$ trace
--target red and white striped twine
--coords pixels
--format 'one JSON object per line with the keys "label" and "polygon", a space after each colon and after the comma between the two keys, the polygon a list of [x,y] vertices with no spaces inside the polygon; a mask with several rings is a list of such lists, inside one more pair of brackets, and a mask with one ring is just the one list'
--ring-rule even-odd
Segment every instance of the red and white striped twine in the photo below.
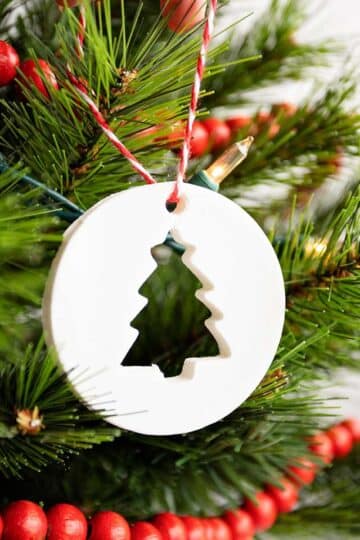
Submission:
{"label": "red and white striped twine", "polygon": [[[82,99],[87,103],[92,114],[97,123],[109,140],[129,162],[133,168],[135,170],[142,176],[147,183],[152,184],[157,182],[146,169],[141,164],[137,159],[118,138],[108,124],[93,100],[89,97],[87,89],[73,74],[68,64],[67,73],[69,79]],[[83,47],[86,31],[86,13],[85,8],[82,4],[79,9],[79,16],[78,20],[79,28],[76,38],[76,53],[79,58],[84,57],[84,51]]]}
{"label": "red and white striped twine", "polygon": [[78,33],[76,39],[76,52],[79,58],[84,57],[84,53],[83,46],[85,38],[86,30],[86,9],[84,5],[80,5],[79,10],[78,24],[79,28]]}
{"label": "red and white striped twine", "polygon": [[97,123],[109,140],[129,162],[133,168],[135,170],[141,175],[148,184],[156,183],[156,181],[146,169],[141,164],[137,159],[118,138],[107,123],[104,117],[94,102],[89,96],[86,87],[70,72],[68,72],[68,76],[78,93],[86,103],[87,103],[92,114]]}
{"label": "red and white striped twine", "polygon": [[[177,203],[180,197],[190,157],[190,151],[193,126],[195,120],[201,85],[205,68],[207,54],[213,31],[215,18],[217,7],[217,0],[209,0],[208,11],[203,33],[201,46],[191,93],[191,97],[183,144],[181,151],[177,176],[174,188],[168,199],[169,203]],[[87,90],[83,84],[68,69],[68,75],[69,79],[82,99],[86,102],[95,120],[109,140],[129,162],[133,168],[139,173],[149,185],[157,182],[152,176],[118,138],[107,123],[104,117],[94,102],[89,96]],[[83,46],[86,29],[86,23],[85,8],[81,5],[79,16],[79,29],[76,46],[76,51],[79,57],[84,56]]]}
{"label": "red and white striped twine", "polygon": [[180,155],[180,159],[176,181],[174,189],[167,201],[176,203],[179,199],[182,185],[184,181],[190,158],[192,132],[195,119],[202,81],[206,62],[206,58],[212,35],[214,27],[215,17],[217,6],[217,0],[210,0],[207,18],[204,28],[202,39],[201,47],[197,62],[197,66],[191,93],[191,98],[183,145]]}

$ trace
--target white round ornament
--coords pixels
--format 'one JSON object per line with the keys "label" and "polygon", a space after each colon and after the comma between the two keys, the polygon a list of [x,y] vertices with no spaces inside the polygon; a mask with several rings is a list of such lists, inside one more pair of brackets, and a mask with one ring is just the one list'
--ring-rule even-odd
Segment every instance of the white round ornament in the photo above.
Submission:
{"label": "white round ornament", "polygon": [[[105,410],[111,415],[106,419],[113,424],[138,433],[156,435],[171,435],[194,431],[220,420],[239,406],[261,382],[275,355],[283,327],[285,308],[284,285],[280,265],[269,241],[255,221],[235,203],[215,192],[189,184],[184,185],[180,203],[174,212],[168,213],[165,202],[173,187],[173,182],[132,188],[108,197],[90,209],[66,231],[63,243],[54,261],[43,301],[43,321],[48,345],[54,348],[75,389],[91,408]],[[122,366],[122,362],[139,334],[130,324],[148,301],[137,292],[157,266],[150,249],[164,241],[169,230],[175,239],[187,248],[182,261],[204,285],[195,295],[210,309],[212,315],[205,323],[220,347],[218,357],[185,358],[182,374],[166,378],[158,366]],[[86,374],[86,382],[79,377],[79,371]],[[161,327],[154,325],[154,332],[161,333]]]}

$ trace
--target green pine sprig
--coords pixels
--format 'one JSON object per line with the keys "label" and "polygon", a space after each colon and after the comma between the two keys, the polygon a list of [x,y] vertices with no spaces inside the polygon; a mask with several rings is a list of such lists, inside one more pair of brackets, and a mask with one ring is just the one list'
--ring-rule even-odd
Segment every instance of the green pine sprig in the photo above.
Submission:
{"label": "green pine sprig", "polygon": [[[333,39],[325,42],[306,44],[297,41],[296,33],[309,17],[305,3],[301,0],[287,0],[283,2],[276,0],[272,0],[267,10],[259,17],[255,18],[254,14],[250,14],[255,20],[246,33],[241,36],[235,26],[229,37],[230,46],[217,61],[230,64],[220,77],[216,76],[211,79],[210,84],[215,91],[207,100],[207,104],[211,108],[227,105],[237,105],[251,101],[251,91],[287,80],[303,80],[307,75],[310,68],[323,67],[330,64],[332,56],[340,52],[341,48]],[[259,55],[258,60],[246,65],[235,62],[240,58],[253,57]]]}
{"label": "green pine sprig", "polygon": [[[44,352],[43,342],[40,340],[36,348],[29,346],[25,352],[23,357],[13,364],[9,362],[0,367],[0,473],[6,477],[20,477],[25,469],[38,472],[47,465],[54,462],[64,463],[71,455],[105,441],[112,441],[120,432],[101,422],[99,415],[90,412],[80,404],[66,380],[66,375],[60,370],[51,354]],[[32,430],[31,425],[20,421],[23,416],[30,416],[38,411],[40,416],[39,428]]]}
{"label": "green pine sprig", "polygon": [[360,523],[359,516],[360,508],[358,495],[360,486],[359,465],[359,450],[358,445],[347,459],[342,458],[335,461],[332,467],[318,476],[314,484],[310,487],[302,490],[300,505],[298,509],[292,513],[281,515],[274,528],[266,535],[269,539],[276,538],[292,538],[299,540],[318,538],[339,538],[349,540],[358,537],[360,530]]}

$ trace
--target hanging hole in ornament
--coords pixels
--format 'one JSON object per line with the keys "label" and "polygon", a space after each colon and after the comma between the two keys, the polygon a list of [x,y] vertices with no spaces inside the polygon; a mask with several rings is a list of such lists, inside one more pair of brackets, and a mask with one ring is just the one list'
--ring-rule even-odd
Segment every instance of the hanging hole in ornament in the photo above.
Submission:
{"label": "hanging hole in ornament", "polygon": [[179,202],[167,200],[166,203],[166,208],[169,213],[173,213],[176,210],[178,203]]}
{"label": "hanging hole in ornament", "polygon": [[175,212],[175,209],[178,213],[184,209],[186,205],[186,198],[184,194],[182,194],[177,197],[177,199],[172,199],[173,194],[167,199],[166,204],[166,208],[169,213],[171,213]]}
{"label": "hanging hole in ornament", "polygon": [[[130,324],[138,333],[136,340],[122,362],[122,366],[146,366],[157,365],[165,377],[173,377],[181,374],[183,370],[185,359],[191,356],[213,357],[219,355],[219,349],[217,341],[207,324],[212,318],[213,314],[197,295],[203,288],[203,284],[179,256],[171,249],[161,244],[151,249],[151,253],[157,264],[155,269],[139,290],[139,294],[147,300],[146,304]],[[152,322],[157,319],[157,331],[155,331]],[[178,322],[174,333],[174,319]]]}

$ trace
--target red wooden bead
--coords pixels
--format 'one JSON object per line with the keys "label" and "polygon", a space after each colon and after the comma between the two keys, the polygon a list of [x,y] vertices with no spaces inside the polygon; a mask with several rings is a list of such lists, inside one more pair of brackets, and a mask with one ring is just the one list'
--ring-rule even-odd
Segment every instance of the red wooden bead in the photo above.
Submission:
{"label": "red wooden bead", "polygon": [[110,511],[100,511],[93,516],[90,522],[90,532],[89,540],[130,540],[130,528],[127,522],[120,514]]}
{"label": "red wooden bead", "polygon": [[83,513],[73,505],[61,503],[54,506],[47,512],[48,526],[48,533],[47,540],[86,540],[88,528],[87,521]]}
{"label": "red wooden bead", "polygon": [[231,131],[229,126],[224,121],[217,118],[208,118],[202,122],[209,135],[209,139],[210,145],[212,150],[217,151],[222,149],[230,143],[231,139]]}
{"label": "red wooden bead", "polygon": [[[42,77],[55,89],[59,88],[56,78],[49,64],[45,60],[39,59],[35,62],[34,60],[30,59],[25,61],[20,64],[21,76],[21,81],[26,87],[31,88],[31,85],[34,85],[46,98],[50,97],[48,91],[43,81]],[[22,93],[21,88],[20,89],[20,93]]]}
{"label": "red wooden bead", "polygon": [[202,522],[204,530],[205,540],[215,540],[215,532],[210,519],[208,519],[204,518],[203,520],[202,518]]}
{"label": "red wooden bead", "polygon": [[223,519],[219,518],[209,518],[208,521],[210,526],[212,527],[214,536],[214,540],[230,540],[232,539],[230,527],[228,525]]}
{"label": "red wooden bead", "polygon": [[163,540],[163,537],[159,530],[149,522],[141,521],[136,523],[131,527],[130,532],[131,536],[131,540]]}
{"label": "red wooden bead", "polygon": [[246,116],[237,116],[235,117],[227,118],[226,123],[230,129],[233,135],[235,135],[241,130],[248,126],[252,123],[252,119],[250,117]]}
{"label": "red wooden bead", "polygon": [[298,464],[297,464],[288,468],[296,477],[294,480],[298,485],[309,485],[314,481],[316,473],[316,465],[308,459],[304,458],[300,458],[296,460]]}
{"label": "red wooden bead", "polygon": [[331,462],[334,458],[334,449],[332,441],[328,435],[324,433],[319,433],[310,438],[310,443],[309,448],[312,452],[323,460],[327,464]]}
{"label": "red wooden bead", "polygon": [[354,442],[360,442],[360,420],[355,418],[351,418],[344,421],[339,425],[341,425],[345,426],[351,432],[353,439]]}
{"label": "red wooden bead", "polygon": [[201,519],[195,517],[189,516],[185,516],[181,518],[181,519],[185,527],[187,535],[187,540],[205,540],[205,534],[203,525]]}
{"label": "red wooden bead", "polygon": [[297,113],[297,106],[292,103],[288,102],[282,102],[284,103],[279,103],[275,105],[274,104],[273,111],[276,113],[281,113],[286,117],[290,117]]}
{"label": "red wooden bead", "polygon": [[352,434],[348,428],[342,425],[338,425],[329,429],[326,433],[330,438],[333,444],[334,452],[335,457],[344,457],[350,453],[353,447],[353,438]]}
{"label": "red wooden bead", "polygon": [[274,116],[269,112],[263,111],[261,111],[256,115],[255,120],[255,121],[258,125],[263,126],[267,124],[268,124],[274,120]]}
{"label": "red wooden bead", "polygon": [[204,19],[206,11],[206,4],[208,3],[203,0],[160,0],[160,5],[162,16],[166,18],[168,27],[175,32],[182,33],[190,30]]}
{"label": "red wooden bead", "polygon": [[229,526],[231,531],[233,540],[251,540],[255,533],[255,527],[252,519],[249,513],[241,509],[237,509],[239,510],[228,511],[224,514],[223,518]]}
{"label": "red wooden bead", "polygon": [[47,529],[47,521],[45,513],[39,505],[29,501],[20,500],[12,503],[6,508],[3,514],[3,540],[45,540]]}
{"label": "red wooden bead", "polygon": [[[207,131],[201,121],[194,121],[190,144],[190,151],[191,157],[200,157],[207,152],[209,145],[209,136]],[[177,123],[172,131],[166,137],[162,137],[162,140],[166,139],[168,148],[175,150],[181,149],[185,134],[185,125],[181,125]],[[160,138],[156,140],[161,140]]]}
{"label": "red wooden bead", "polygon": [[16,69],[20,63],[19,57],[16,51],[10,44],[5,41],[0,40],[0,87],[8,84],[15,78],[17,73]]}
{"label": "red wooden bead", "polygon": [[[207,131],[201,121],[194,121],[190,144],[190,153],[191,157],[200,157],[205,154],[209,146],[209,136]],[[185,134],[185,126],[177,123],[172,131],[167,136],[154,139],[158,141],[166,140],[167,147],[175,151],[179,150],[182,146]]]}
{"label": "red wooden bead", "polygon": [[170,132],[155,139],[155,141],[165,141],[168,148],[173,149],[180,149],[183,143],[184,138],[185,134],[185,126],[183,122],[179,121],[180,122],[175,122],[171,128]]}
{"label": "red wooden bead", "polygon": [[252,502],[250,499],[246,499],[244,504],[244,508],[251,516],[253,520],[255,527],[256,531],[264,531],[272,527],[276,520],[277,516],[277,508],[275,503],[273,499],[267,494],[263,492],[258,492],[256,495],[256,502]]}
{"label": "red wooden bead", "polygon": [[160,531],[164,540],[186,540],[187,536],[186,533],[186,529],[184,524],[180,518],[174,514],[169,512],[165,512],[156,516],[153,521],[154,526]]}
{"label": "red wooden bead", "polygon": [[267,486],[266,492],[272,497],[276,504],[278,512],[289,512],[293,510],[298,501],[298,488],[288,479],[284,478],[280,481],[281,487],[279,487],[272,485]]}
{"label": "red wooden bead", "polygon": [[279,132],[281,128],[281,127],[279,123],[275,121],[271,122],[269,127],[268,132],[269,139],[271,139],[275,137]]}
{"label": "red wooden bead", "polygon": [[190,146],[191,157],[199,157],[205,154],[208,149],[209,145],[209,136],[207,131],[200,121],[195,121],[193,127],[192,136]]}

